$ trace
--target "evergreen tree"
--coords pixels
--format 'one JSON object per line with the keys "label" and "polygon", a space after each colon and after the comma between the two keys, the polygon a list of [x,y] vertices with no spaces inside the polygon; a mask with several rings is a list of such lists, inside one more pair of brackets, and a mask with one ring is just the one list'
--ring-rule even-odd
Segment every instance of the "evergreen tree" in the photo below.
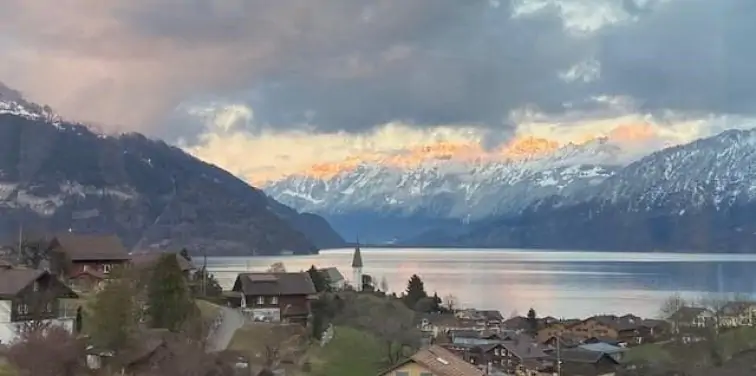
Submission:
{"label": "evergreen tree", "polygon": [[317,292],[323,292],[330,291],[331,286],[330,285],[330,281],[325,271],[316,269],[313,264],[307,271],[310,277]]}
{"label": "evergreen tree", "polygon": [[418,302],[422,299],[428,297],[428,296],[424,288],[424,283],[418,275],[414,274],[410,278],[408,282],[404,297],[405,303],[410,308],[414,309]]}
{"label": "evergreen tree", "polygon": [[137,293],[136,282],[131,278],[127,277],[122,270],[117,269],[111,279],[106,282],[103,289],[95,295],[94,300],[90,302],[86,325],[92,341],[95,346],[114,351],[122,349],[127,345],[139,321],[141,313],[135,302]]}
{"label": "evergreen tree", "polygon": [[527,314],[527,319],[529,332],[534,335],[537,333],[538,329],[538,321],[536,313],[534,309],[530,308]]}
{"label": "evergreen tree", "polygon": [[165,328],[176,332],[194,312],[195,307],[179,265],[175,256],[167,254],[162,256],[155,267],[148,286],[148,304],[147,311],[153,328]]}

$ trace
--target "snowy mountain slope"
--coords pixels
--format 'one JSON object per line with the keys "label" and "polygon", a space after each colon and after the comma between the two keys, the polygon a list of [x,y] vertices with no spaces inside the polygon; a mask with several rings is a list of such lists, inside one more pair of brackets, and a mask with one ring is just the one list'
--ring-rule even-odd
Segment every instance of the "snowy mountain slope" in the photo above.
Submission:
{"label": "snowy mountain slope", "polygon": [[[158,247],[186,247],[193,251],[207,249],[208,254],[274,254],[283,250],[308,254],[317,248],[344,245],[342,241],[320,217],[300,214],[280,204],[225,171],[203,162],[164,142],[151,140],[139,134],[128,134],[112,137],[94,133],[84,126],[63,121],[48,108],[27,102],[16,93],[0,84],[0,236],[15,236],[21,223],[25,229],[39,234],[54,231],[115,232],[129,245],[137,248]],[[320,240],[334,242],[339,244],[316,245]],[[310,228],[317,229],[318,233],[310,233]]]}
{"label": "snowy mountain slope", "polygon": [[[678,250],[750,252],[756,239],[756,130],[731,130],[712,137],[657,152],[625,167],[600,184],[569,198],[552,198],[532,206],[521,215],[505,217],[495,221],[486,221],[470,226],[466,234],[450,239],[442,239],[434,234],[433,241],[478,246],[637,250]],[[427,242],[433,239],[420,237],[416,241]]]}
{"label": "snowy mountain slope", "polygon": [[490,162],[428,161],[417,167],[405,169],[377,164],[365,164],[351,171],[346,171],[326,180],[305,176],[291,176],[267,185],[263,189],[274,198],[297,209],[328,215],[363,211],[367,210],[401,216],[423,215],[439,218],[451,218],[465,220],[475,220],[499,214],[522,210],[535,200],[556,195],[568,195],[587,186],[596,184],[610,176],[623,162],[620,148],[605,140],[598,140],[582,145],[568,145],[551,154],[542,157],[510,162]]}

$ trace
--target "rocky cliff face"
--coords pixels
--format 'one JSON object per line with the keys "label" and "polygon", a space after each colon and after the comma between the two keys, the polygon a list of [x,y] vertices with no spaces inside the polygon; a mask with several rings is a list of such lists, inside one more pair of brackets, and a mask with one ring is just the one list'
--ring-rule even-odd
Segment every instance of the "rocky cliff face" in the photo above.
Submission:
{"label": "rocky cliff face", "polygon": [[62,121],[48,108],[26,102],[16,93],[4,87],[0,92],[0,233],[6,237],[16,237],[20,224],[28,232],[74,231],[87,232],[116,232],[128,246],[141,249],[153,247],[170,248],[186,247],[194,252],[206,251],[210,255],[262,255],[290,251],[300,254],[313,253],[316,249],[343,246],[343,241],[322,218],[309,214],[301,214],[277,202],[223,170],[203,162],[164,142],[151,140],[139,134],[129,134],[113,137],[96,134],[85,126]]}

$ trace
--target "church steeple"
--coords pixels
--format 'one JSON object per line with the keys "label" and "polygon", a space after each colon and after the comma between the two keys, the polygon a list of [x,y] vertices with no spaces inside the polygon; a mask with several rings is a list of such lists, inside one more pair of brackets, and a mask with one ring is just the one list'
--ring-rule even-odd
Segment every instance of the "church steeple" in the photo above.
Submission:
{"label": "church steeple", "polygon": [[356,291],[362,291],[362,275],[363,261],[361,255],[360,245],[359,242],[359,238],[357,238],[357,243],[353,255],[352,262],[352,266],[354,279],[353,283]]}

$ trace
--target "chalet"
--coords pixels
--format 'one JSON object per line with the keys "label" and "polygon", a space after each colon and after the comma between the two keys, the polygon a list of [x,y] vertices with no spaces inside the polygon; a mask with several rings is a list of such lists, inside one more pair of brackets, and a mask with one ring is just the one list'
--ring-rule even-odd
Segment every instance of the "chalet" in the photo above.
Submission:
{"label": "chalet", "polygon": [[345,288],[346,280],[339,270],[335,267],[329,267],[327,268],[321,269],[321,272],[325,274],[328,279],[331,289],[336,290],[341,290]]}
{"label": "chalet", "polygon": [[488,310],[466,309],[455,312],[456,317],[462,320],[475,322],[476,325],[482,327],[499,327],[504,321],[504,319],[500,312],[495,310]]}
{"label": "chalet", "polygon": [[75,312],[70,314],[63,309],[60,299],[77,298],[76,294],[47,271],[23,268],[2,267],[0,271],[0,344],[8,344],[17,339],[20,333],[25,327],[38,323],[63,327],[71,333],[75,327]]}
{"label": "chalet", "polygon": [[316,292],[312,280],[307,272],[283,273],[242,273],[237,276],[231,291],[224,294],[228,300],[230,306],[239,308],[251,319],[255,321],[274,322],[285,321],[306,324],[310,313],[310,300]]}
{"label": "chalet", "polygon": [[722,306],[721,311],[719,314],[719,325],[725,327],[752,326],[756,324],[756,302],[740,301],[736,301],[734,302],[729,302]]}
{"label": "chalet", "polygon": [[681,307],[668,318],[674,332],[678,333],[682,330],[687,329],[697,329],[709,327],[715,325],[715,313],[708,309],[701,307]]}
{"label": "chalet", "polygon": [[576,348],[566,349],[559,352],[551,352],[550,357],[555,363],[561,361],[561,371],[563,375],[599,376],[600,375],[610,375],[614,373],[618,367],[619,363],[615,358],[608,354],[602,352],[592,351]]}
{"label": "chalet", "polygon": [[114,267],[125,264],[130,260],[130,256],[118,237],[114,235],[98,235],[65,233],[56,236],[49,242],[48,249],[50,256],[50,266],[53,273],[60,275],[82,288],[92,287],[105,279]]}
{"label": "chalet", "polygon": [[533,327],[530,322],[526,317],[520,316],[515,316],[503,321],[502,326],[507,329],[511,330],[520,331],[525,331],[529,330]]}
{"label": "chalet", "polygon": [[483,376],[487,373],[440,346],[434,345],[420,350],[405,360],[382,372],[377,376]]}

